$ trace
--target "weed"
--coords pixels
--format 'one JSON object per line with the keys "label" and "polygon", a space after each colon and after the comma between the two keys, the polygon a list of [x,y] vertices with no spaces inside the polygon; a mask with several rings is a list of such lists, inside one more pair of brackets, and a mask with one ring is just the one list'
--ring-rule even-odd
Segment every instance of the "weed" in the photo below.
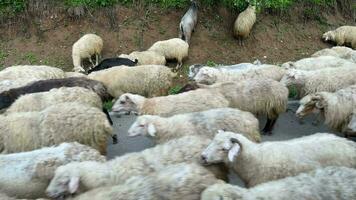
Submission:
{"label": "weed", "polygon": [[218,65],[214,62],[209,60],[208,60],[206,64],[206,65],[210,67],[214,67]]}
{"label": "weed", "polygon": [[0,50],[0,68],[1,70],[4,66],[3,67],[6,57],[7,59],[8,54],[2,50]]}
{"label": "weed", "polygon": [[297,89],[295,86],[291,86],[287,89],[289,89],[289,98],[296,98],[298,94]]}
{"label": "weed", "polygon": [[23,60],[24,60],[30,63],[31,64],[33,64],[38,63],[38,59],[36,55],[31,52],[28,53],[27,53],[23,56]]}
{"label": "weed", "polygon": [[177,86],[172,86],[174,87],[170,88],[169,92],[168,90],[169,95],[178,94],[178,93],[182,88],[182,86],[180,85],[175,85]]}
{"label": "weed", "polygon": [[104,102],[103,107],[105,109],[109,111],[111,111],[113,104],[113,102],[111,101],[106,101],[108,102]]}

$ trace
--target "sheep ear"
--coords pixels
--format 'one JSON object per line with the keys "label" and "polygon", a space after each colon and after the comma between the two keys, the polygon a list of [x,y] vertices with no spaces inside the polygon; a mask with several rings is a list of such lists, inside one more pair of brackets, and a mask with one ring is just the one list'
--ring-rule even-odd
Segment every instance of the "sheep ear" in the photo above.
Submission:
{"label": "sheep ear", "polygon": [[237,143],[233,143],[233,145],[231,149],[229,150],[228,154],[228,158],[229,162],[233,162],[236,156],[239,154],[240,150],[240,145]]}
{"label": "sheep ear", "polygon": [[149,123],[148,126],[148,134],[153,137],[157,136],[155,135],[157,131],[156,130],[155,126],[151,123]]}
{"label": "sheep ear", "polygon": [[73,194],[78,190],[79,184],[79,177],[71,177],[70,180],[68,188],[69,186],[69,191],[72,195]]}

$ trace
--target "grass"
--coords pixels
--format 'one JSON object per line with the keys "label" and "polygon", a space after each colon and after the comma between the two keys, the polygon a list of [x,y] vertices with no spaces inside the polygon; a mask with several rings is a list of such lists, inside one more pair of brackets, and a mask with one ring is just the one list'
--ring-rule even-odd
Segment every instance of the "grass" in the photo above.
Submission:
{"label": "grass", "polygon": [[1,50],[0,51],[0,68],[1,70],[4,66],[5,59],[6,59],[8,55],[5,51]]}
{"label": "grass", "polygon": [[178,94],[178,92],[184,87],[182,86],[178,84],[179,85],[176,85],[169,89],[171,90],[168,91],[169,95]]}
{"label": "grass", "polygon": [[112,107],[114,103],[111,101],[106,101],[108,102],[104,102],[103,107],[104,108],[108,110],[109,111],[111,111]]}
{"label": "grass", "polygon": [[296,98],[298,94],[297,89],[295,86],[291,86],[287,89],[289,89],[289,98]]}
{"label": "grass", "polygon": [[23,60],[31,64],[36,64],[40,61],[39,60],[35,54],[31,52],[29,52],[25,54],[24,53]]}
{"label": "grass", "polygon": [[218,65],[213,61],[208,60],[206,64],[207,66],[212,67],[214,67]]}

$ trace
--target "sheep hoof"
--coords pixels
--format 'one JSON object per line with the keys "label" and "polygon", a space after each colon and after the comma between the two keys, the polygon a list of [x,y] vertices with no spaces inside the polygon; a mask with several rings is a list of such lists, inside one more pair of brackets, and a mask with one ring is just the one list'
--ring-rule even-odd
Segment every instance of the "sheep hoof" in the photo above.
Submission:
{"label": "sheep hoof", "polygon": [[272,135],[272,131],[262,130],[262,135],[272,136],[270,135]]}
{"label": "sheep hoof", "polygon": [[117,144],[118,142],[117,135],[116,134],[112,136],[113,142],[113,144]]}

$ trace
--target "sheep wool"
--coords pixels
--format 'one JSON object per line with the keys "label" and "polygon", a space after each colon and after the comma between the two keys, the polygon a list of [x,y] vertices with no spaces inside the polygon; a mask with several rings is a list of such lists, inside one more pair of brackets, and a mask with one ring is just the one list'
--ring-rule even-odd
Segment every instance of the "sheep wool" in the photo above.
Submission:
{"label": "sheep wool", "polygon": [[162,41],[159,41],[153,44],[148,50],[149,51],[153,51],[159,53],[159,54],[164,56],[166,60],[176,59],[178,63],[177,64],[176,68],[180,68],[182,66],[184,58],[188,57],[189,44],[183,40],[179,38],[175,38],[171,39]]}
{"label": "sheep wool", "polygon": [[189,135],[194,135],[205,136],[212,139],[218,130],[222,129],[237,132],[242,132],[248,138],[253,141],[260,142],[259,125],[258,121],[251,113],[238,110],[239,109],[225,108],[218,108],[220,109],[215,109],[199,112],[176,115],[167,118],[151,115],[147,115],[139,116],[128,131],[130,136],[145,135],[153,138],[158,143],[162,143],[177,138]]}
{"label": "sheep wool", "polygon": [[234,24],[234,36],[241,39],[246,38],[250,33],[254,24],[255,24],[256,20],[256,7],[254,6],[249,5],[247,9],[239,14]]}
{"label": "sheep wool", "polygon": [[176,75],[167,67],[159,65],[142,65],[144,66],[130,67],[114,67],[100,71],[94,72],[88,75],[89,78],[95,80],[102,82],[107,88],[109,93],[116,98],[123,94],[128,92],[143,95],[149,97],[167,95],[168,91],[172,84],[173,79]]}
{"label": "sheep wool", "polygon": [[356,49],[356,26],[342,26],[334,30],[324,33],[322,37],[324,41],[332,41],[336,43],[339,46],[347,44],[350,44],[353,49]]}
{"label": "sheep wool", "polygon": [[32,150],[47,146],[55,145],[64,142],[72,142],[76,141],[92,147],[96,149],[102,154],[106,154],[106,146],[107,138],[113,136],[113,130],[105,114],[100,109],[77,103],[64,103],[51,106],[39,112],[29,112],[13,113],[6,116],[0,116],[0,152],[5,153],[12,153]]}
{"label": "sheep wool", "polygon": [[303,173],[294,177],[290,177],[261,184],[249,189],[241,188],[241,187],[223,183],[216,184],[209,187],[202,193],[201,200],[214,200],[219,199],[223,200],[227,199],[240,200],[249,200],[253,199],[266,200],[270,199],[277,200],[283,200],[287,199],[292,200],[306,200],[310,199],[317,200],[345,200],[356,199],[356,170],[351,168],[341,167],[327,167],[325,168],[317,169],[309,173]]}
{"label": "sheep wool", "polygon": [[312,54],[311,57],[328,56],[332,56],[348,60],[349,61],[356,63],[356,50],[351,49],[351,48],[340,46],[335,46],[335,47],[323,49]]}
{"label": "sheep wool", "polygon": [[202,159],[206,164],[223,162],[227,165],[232,167],[234,170],[245,183],[249,187],[270,181],[296,175],[303,172],[307,172],[315,169],[330,166],[340,166],[356,168],[356,143],[347,139],[336,136],[332,134],[322,133],[317,133],[309,136],[283,141],[256,143],[249,140],[243,135],[230,132],[219,131],[212,141],[202,153]]}
{"label": "sheep wool", "polygon": [[38,65],[17,65],[19,66],[14,66],[8,67],[3,70],[0,71],[0,81],[7,80],[29,79],[36,79],[41,80],[50,79],[62,78],[66,77],[64,71],[58,68],[42,65],[36,66]]}
{"label": "sheep wool", "polygon": [[[131,177],[148,175],[154,172],[160,171],[166,167],[173,164],[198,162],[200,157],[200,153],[211,140],[209,139],[196,136],[186,136],[139,152],[129,153],[103,163],[89,161],[83,162],[73,162],[57,168],[54,178],[51,181],[46,191],[51,194],[62,195],[70,193],[81,193],[99,187],[112,186],[125,183],[125,181]],[[218,165],[215,165],[208,167],[217,177],[226,178],[227,173],[226,169],[220,169]],[[72,180],[79,185],[71,190],[67,187],[70,185]]]}
{"label": "sheep wool", "polygon": [[127,58],[133,60],[137,59],[138,61],[137,65],[164,65],[166,64],[166,60],[164,56],[154,51],[134,51],[128,55],[124,54],[122,54],[118,57]]}
{"label": "sheep wool", "polygon": [[28,94],[21,96],[7,109],[6,113],[25,112],[41,111],[50,106],[61,103],[76,102],[90,106],[98,108],[102,108],[102,102],[99,96],[93,91],[85,88],[79,87],[63,87],[59,88],[52,89],[47,92],[34,93]]}
{"label": "sheep wool", "polygon": [[[77,41],[73,44],[72,51],[72,56],[74,69],[72,69],[76,72],[85,72],[85,69],[83,68],[82,61],[84,59],[89,59],[93,67],[99,63],[99,56],[101,53],[103,46],[103,40],[98,35],[92,34],[86,34],[83,36]],[[96,62],[94,66],[94,64],[91,58],[94,54],[96,57]]]}
{"label": "sheep wool", "polygon": [[54,174],[55,169],[60,166],[72,162],[79,161],[87,161],[91,160],[93,161],[102,162],[106,160],[104,156],[100,155],[99,152],[87,146],[75,142],[73,143],[63,143],[57,146],[47,147],[27,152],[17,153],[5,155],[0,155],[0,191],[12,197],[33,199],[42,197],[46,197],[45,190]]}
{"label": "sheep wool", "polygon": [[212,173],[197,164],[179,164],[168,166],[159,172],[155,172],[146,176],[138,176],[130,178],[123,184],[111,187],[104,187],[93,190],[78,196],[73,200],[85,200],[89,199],[94,200],[136,200],[137,198],[141,199],[154,200],[168,199],[173,200],[179,200],[183,199],[188,200],[195,200],[200,199],[201,192],[210,185],[223,181],[218,181]]}

